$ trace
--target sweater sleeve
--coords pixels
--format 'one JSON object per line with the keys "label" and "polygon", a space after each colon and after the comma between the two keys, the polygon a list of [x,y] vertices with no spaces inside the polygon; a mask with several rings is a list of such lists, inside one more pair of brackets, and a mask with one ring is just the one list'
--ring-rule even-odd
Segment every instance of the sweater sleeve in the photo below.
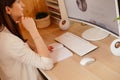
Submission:
{"label": "sweater sleeve", "polygon": [[26,44],[28,43],[25,43],[20,39],[17,37],[13,35],[9,35],[8,38],[9,38],[9,42],[5,43],[10,45],[7,45],[7,50],[9,50],[11,57],[12,57],[16,60],[22,63],[35,67],[40,69],[49,70],[53,67],[53,62],[51,58],[43,57],[33,51],[32,52],[32,48],[31,50],[30,47]]}
{"label": "sweater sleeve", "polygon": [[44,70],[48,70],[52,68],[53,67],[53,63],[52,59],[45,57],[43,57],[33,51],[25,44],[24,46],[23,44],[23,48],[19,49],[17,56],[19,58],[17,58],[20,62],[34,66],[37,68],[44,69]]}

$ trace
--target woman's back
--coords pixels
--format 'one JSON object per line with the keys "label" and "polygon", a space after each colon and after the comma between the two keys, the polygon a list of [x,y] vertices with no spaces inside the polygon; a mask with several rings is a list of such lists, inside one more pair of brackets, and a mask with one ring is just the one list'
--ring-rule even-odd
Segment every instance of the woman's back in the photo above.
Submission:
{"label": "woman's back", "polygon": [[[28,45],[25,43],[20,39],[16,36],[13,35],[13,34],[5,32],[0,32],[0,52],[1,50],[0,55],[0,75],[1,77],[2,75],[1,80],[38,80],[38,72],[35,67],[29,65],[28,66],[29,62],[27,63],[26,61],[26,65],[24,62],[25,60],[23,59],[26,59],[28,61],[31,61],[26,58],[29,56],[25,54],[27,53],[22,53],[25,48],[25,47],[29,49]],[[32,56],[31,58],[33,58]],[[41,80],[40,78],[39,80]]]}

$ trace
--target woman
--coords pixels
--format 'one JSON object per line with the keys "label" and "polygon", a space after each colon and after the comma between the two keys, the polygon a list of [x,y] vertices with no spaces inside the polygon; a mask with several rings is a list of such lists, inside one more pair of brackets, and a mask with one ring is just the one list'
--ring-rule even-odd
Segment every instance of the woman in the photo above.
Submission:
{"label": "woman", "polygon": [[[27,18],[23,17],[23,9],[24,5],[21,0],[0,0],[0,76],[1,80],[43,80],[43,79],[39,73],[38,73],[37,69],[40,69],[49,70],[53,68],[53,62],[51,58],[50,58],[48,54],[49,52],[47,48],[37,30],[34,22],[32,18]],[[17,23],[18,23],[21,22],[25,28],[30,34],[35,44],[37,51],[37,53],[34,52],[29,46],[20,33],[19,28]]]}

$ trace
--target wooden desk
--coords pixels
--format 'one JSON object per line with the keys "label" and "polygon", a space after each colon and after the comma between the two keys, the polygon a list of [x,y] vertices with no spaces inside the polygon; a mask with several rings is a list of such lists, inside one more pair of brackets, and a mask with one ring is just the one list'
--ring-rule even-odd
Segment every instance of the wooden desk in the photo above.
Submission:
{"label": "wooden desk", "polygon": [[[94,57],[96,60],[97,61],[89,65],[85,66],[81,66],[79,63],[82,57],[79,56],[75,54],[72,57],[62,61],[54,65],[56,66],[51,70],[49,71],[44,71],[44,74],[51,80],[120,80],[120,57],[114,56],[112,54],[109,47],[110,47],[111,42],[116,38],[110,35],[106,38],[98,41],[90,42],[98,46],[98,49],[95,50],[84,56],[83,57],[89,56],[90,57]],[[52,25],[47,28],[43,29],[39,29],[40,33],[45,41],[47,45],[51,43],[55,42],[54,39],[55,37],[60,35],[66,31],[63,31],[59,29],[57,25]],[[89,26],[84,26],[79,23],[73,21],[69,30],[66,30],[69,31],[79,36],[81,36],[81,33],[87,29],[91,27]]]}

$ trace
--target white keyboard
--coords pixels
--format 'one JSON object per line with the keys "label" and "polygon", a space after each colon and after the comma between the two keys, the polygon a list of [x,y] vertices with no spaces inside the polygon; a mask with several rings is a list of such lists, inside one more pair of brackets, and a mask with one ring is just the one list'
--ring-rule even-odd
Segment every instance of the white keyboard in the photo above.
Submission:
{"label": "white keyboard", "polygon": [[81,56],[82,56],[97,48],[97,46],[96,46],[84,39],[70,32],[67,32],[55,38],[55,40],[61,43],[69,49],[75,53]]}

